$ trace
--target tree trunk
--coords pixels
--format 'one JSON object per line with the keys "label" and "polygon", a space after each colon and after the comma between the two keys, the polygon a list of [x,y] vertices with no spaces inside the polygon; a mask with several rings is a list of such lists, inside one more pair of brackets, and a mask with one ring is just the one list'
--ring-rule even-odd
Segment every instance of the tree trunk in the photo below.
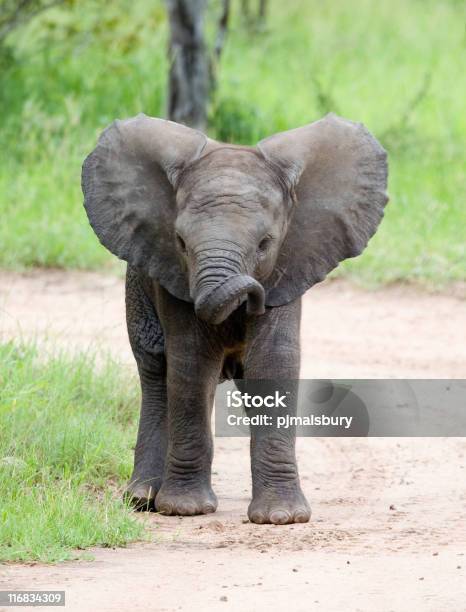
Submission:
{"label": "tree trunk", "polygon": [[168,119],[202,130],[206,129],[207,109],[210,87],[210,62],[204,39],[204,17],[206,5],[206,0],[167,0],[170,28],[170,40],[169,49],[170,63],[168,102]]}
{"label": "tree trunk", "polygon": [[257,4],[251,10],[251,5],[249,0],[241,0],[241,10],[242,20],[246,27],[251,30],[255,30],[264,29],[268,10],[268,0],[257,0]]}
{"label": "tree trunk", "polygon": [[246,20],[248,20],[250,15],[250,5],[249,0],[241,0],[241,9],[243,17]]}
{"label": "tree trunk", "polygon": [[268,0],[259,0],[258,19],[259,23],[263,25],[265,24],[267,11]]}
{"label": "tree trunk", "polygon": [[228,29],[228,25],[230,12],[230,0],[222,0],[221,5],[221,11],[218,23],[218,27],[214,50],[215,60],[218,62],[220,59],[223,50]]}

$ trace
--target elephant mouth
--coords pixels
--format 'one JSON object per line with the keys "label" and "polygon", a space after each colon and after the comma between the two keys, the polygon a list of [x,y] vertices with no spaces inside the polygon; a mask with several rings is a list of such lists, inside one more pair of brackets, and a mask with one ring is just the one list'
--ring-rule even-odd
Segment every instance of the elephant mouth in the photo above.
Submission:
{"label": "elephant mouth", "polygon": [[265,311],[265,295],[264,290],[261,284],[251,277],[246,275],[236,275],[228,277],[224,282],[213,287],[207,287],[199,293],[195,301],[195,311],[197,316],[202,320],[211,324],[217,325],[223,322],[233,312],[244,303],[247,302],[247,314],[252,315],[262,315]]}

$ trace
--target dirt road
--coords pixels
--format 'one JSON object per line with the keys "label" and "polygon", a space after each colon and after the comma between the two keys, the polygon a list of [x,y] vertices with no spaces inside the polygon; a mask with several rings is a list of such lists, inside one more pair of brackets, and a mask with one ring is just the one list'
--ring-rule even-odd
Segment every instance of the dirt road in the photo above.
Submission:
{"label": "dirt road", "polygon": [[[95,561],[67,563],[59,566],[3,566],[0,570],[0,583],[2,589],[49,588],[66,590],[67,610],[134,610],[181,611],[228,610],[357,611],[455,611],[466,610],[466,441],[459,439],[299,439],[298,450],[303,486],[314,510],[311,524],[286,526],[257,526],[245,522],[250,489],[247,439],[217,439],[213,481],[220,502],[217,514],[203,517],[185,518],[142,515],[150,529],[150,541],[119,550],[94,550]],[[340,281],[315,287],[305,298],[303,321],[303,377],[420,377],[466,378],[466,303],[451,296],[434,296],[399,287],[369,294]],[[94,274],[49,272],[29,275],[0,274],[0,327],[3,337],[37,337],[43,344],[106,349],[133,368],[124,327],[122,281]]]}
{"label": "dirt road", "polygon": [[[316,285],[304,298],[302,326],[302,378],[390,378],[466,378],[466,301],[447,295],[432,295],[404,287],[394,287],[374,292],[360,291],[342,280]],[[109,350],[115,358],[134,367],[126,334],[123,281],[115,277],[92,273],[52,271],[37,271],[22,275],[0,271],[0,334],[5,338],[36,338],[52,347]]]}

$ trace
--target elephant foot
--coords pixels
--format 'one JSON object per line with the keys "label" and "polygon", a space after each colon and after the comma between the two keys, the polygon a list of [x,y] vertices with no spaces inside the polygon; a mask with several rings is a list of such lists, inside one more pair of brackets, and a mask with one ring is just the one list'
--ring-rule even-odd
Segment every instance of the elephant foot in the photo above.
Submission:
{"label": "elephant foot", "polygon": [[124,492],[123,499],[136,509],[134,510],[141,511],[155,511],[155,498],[159,488],[161,479],[136,479],[132,478],[128,484]]}
{"label": "elephant foot", "polygon": [[217,499],[213,491],[209,485],[199,485],[199,487],[185,490],[185,485],[167,486],[164,484],[158,493],[155,500],[156,510],[161,513],[167,515],[191,516],[195,515],[213,513],[217,508]]}
{"label": "elephant foot", "polygon": [[310,521],[311,511],[309,505],[299,485],[290,489],[278,491],[263,487],[254,496],[248,508],[248,515],[249,519],[252,523],[263,524],[274,524],[279,525],[295,523],[304,523]]}

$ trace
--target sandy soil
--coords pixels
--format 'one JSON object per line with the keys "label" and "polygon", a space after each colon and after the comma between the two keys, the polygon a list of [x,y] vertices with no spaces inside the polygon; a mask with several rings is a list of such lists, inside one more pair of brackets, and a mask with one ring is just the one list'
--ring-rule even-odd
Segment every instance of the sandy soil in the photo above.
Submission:
{"label": "sandy soil", "polygon": [[[436,295],[420,292],[412,288],[398,286],[374,292],[367,292],[342,281],[332,281],[315,286],[304,298],[302,326],[302,378],[466,378],[466,301],[452,295]],[[50,271],[37,271],[22,275],[0,271],[0,335],[4,338],[38,338],[46,346],[110,351],[115,358],[134,367],[125,327],[123,280],[114,277],[93,273]]]}
{"label": "sandy soil", "polygon": [[[150,541],[119,550],[99,549],[92,551],[96,560],[67,563],[59,566],[21,565],[0,567],[0,584],[3,589],[65,589],[68,610],[147,610],[168,611],[285,609],[296,611],[458,611],[466,609],[466,440],[454,439],[299,439],[298,450],[303,486],[314,510],[310,524],[287,526],[258,526],[247,523],[246,512],[250,491],[247,439],[217,439],[213,481],[220,502],[216,515],[186,518],[139,515],[149,525]],[[303,321],[303,377],[371,377],[466,378],[466,303],[452,296],[427,295],[401,286],[369,294],[340,281],[315,287],[305,298]],[[3,337],[37,337],[44,346],[110,349],[113,355],[133,367],[125,333],[122,281],[94,274],[50,272],[26,275],[0,273],[0,329]]]}

